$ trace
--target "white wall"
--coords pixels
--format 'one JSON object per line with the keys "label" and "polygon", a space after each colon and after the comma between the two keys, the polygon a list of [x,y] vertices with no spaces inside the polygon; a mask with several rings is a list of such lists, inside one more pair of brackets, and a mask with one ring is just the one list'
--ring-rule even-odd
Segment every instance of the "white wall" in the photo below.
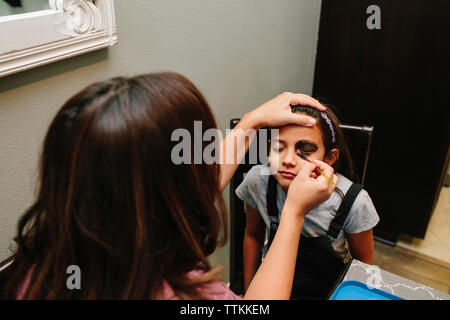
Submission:
{"label": "white wall", "polygon": [[[10,256],[9,247],[15,234],[17,221],[33,200],[37,175],[38,157],[46,130],[55,113],[69,97],[90,83],[115,76],[170,70],[184,74],[194,82],[204,94],[210,104],[222,130],[228,127],[229,119],[239,117],[282,91],[291,91],[311,93],[318,31],[321,0],[169,0],[115,0],[118,29],[119,44],[111,48],[80,56],[0,79],[0,261]],[[211,257],[212,262],[224,264],[225,279],[228,273],[228,248],[223,248]]]}

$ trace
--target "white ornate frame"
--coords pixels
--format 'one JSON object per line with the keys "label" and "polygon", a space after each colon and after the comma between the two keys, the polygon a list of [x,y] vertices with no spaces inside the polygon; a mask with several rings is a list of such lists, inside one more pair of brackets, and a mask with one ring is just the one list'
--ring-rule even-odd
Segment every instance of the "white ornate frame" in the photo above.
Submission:
{"label": "white ornate frame", "polygon": [[23,14],[0,17],[0,77],[18,72],[91,51],[111,46],[117,43],[117,36],[114,7],[114,0],[49,0],[50,10],[46,10]]}

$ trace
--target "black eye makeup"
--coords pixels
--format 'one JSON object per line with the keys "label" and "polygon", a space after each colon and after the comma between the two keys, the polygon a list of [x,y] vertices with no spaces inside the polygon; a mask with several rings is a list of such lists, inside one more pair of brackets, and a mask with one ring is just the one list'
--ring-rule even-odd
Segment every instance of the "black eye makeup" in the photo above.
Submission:
{"label": "black eye makeup", "polygon": [[[305,156],[308,156],[317,151],[319,147],[318,146],[315,142],[308,140],[299,140],[295,145],[295,150]],[[285,142],[281,140],[277,140],[272,143],[271,148],[273,151],[278,153],[282,151],[286,148],[286,146]]]}
{"label": "black eye makeup", "polygon": [[318,149],[318,145],[311,141],[305,140],[301,140],[296,143],[295,147],[299,152],[305,156],[307,156],[317,151]]}

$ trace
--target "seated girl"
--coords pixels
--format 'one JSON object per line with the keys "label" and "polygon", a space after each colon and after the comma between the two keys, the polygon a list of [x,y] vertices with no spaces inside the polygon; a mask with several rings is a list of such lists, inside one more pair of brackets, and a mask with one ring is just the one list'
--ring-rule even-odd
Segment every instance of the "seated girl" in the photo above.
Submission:
{"label": "seated girl", "polygon": [[[256,165],[247,174],[244,180],[236,190],[238,197],[246,203],[246,226],[244,238],[244,286],[246,290],[270,244],[280,220],[280,214],[286,199],[286,195],[291,183],[307,160],[320,160],[333,167],[339,179],[336,188],[331,197],[307,213],[301,235],[291,299],[323,299],[327,297],[350,255],[354,258],[369,264],[373,264],[373,237],[372,228],[380,221],[369,194],[359,185],[353,184],[351,180],[357,180],[353,171],[351,159],[337,118],[331,109],[321,111],[305,106],[293,106],[292,112],[308,115],[316,119],[316,125],[307,128],[295,125],[287,125],[279,128],[278,136],[272,137],[268,165]],[[268,230],[268,240],[265,246],[266,230]],[[345,195],[346,203],[341,206]],[[347,205],[350,210],[344,210]],[[352,185],[352,192],[348,191]]]}

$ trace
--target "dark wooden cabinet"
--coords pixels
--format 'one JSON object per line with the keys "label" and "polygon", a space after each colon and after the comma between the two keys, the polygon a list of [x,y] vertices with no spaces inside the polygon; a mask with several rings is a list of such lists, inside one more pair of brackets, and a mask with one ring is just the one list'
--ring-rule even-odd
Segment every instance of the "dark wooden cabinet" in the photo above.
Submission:
{"label": "dark wooden cabinet", "polygon": [[[314,97],[324,97],[338,108],[343,122],[355,124],[375,126],[366,179],[366,187],[379,213],[381,220],[375,231],[376,236],[394,239],[399,232],[423,238],[442,183],[448,155],[450,136],[450,0],[338,0],[322,0],[322,6],[313,93]],[[365,12],[371,4],[380,7],[381,29],[367,29],[366,22],[370,15]]]}

